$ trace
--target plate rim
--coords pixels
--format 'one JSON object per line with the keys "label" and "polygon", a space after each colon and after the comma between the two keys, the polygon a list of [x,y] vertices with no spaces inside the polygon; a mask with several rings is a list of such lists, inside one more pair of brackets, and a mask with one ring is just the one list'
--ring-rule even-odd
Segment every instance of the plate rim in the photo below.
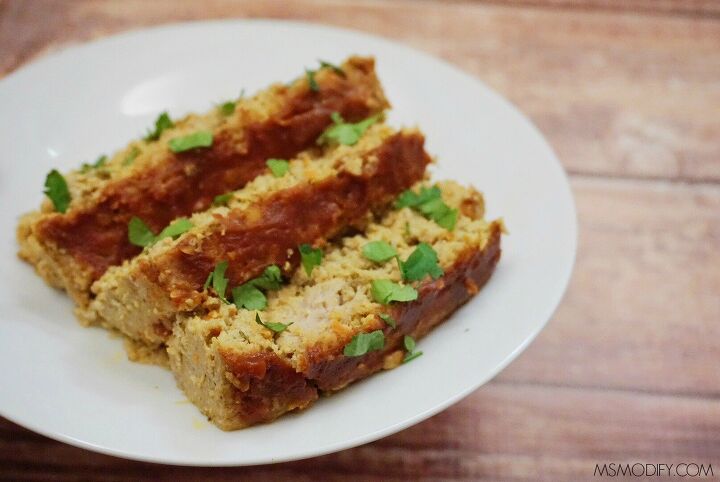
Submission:
{"label": "plate rim", "polygon": [[545,327],[557,310],[566,293],[573,274],[577,256],[579,235],[577,209],[568,174],[554,149],[540,129],[525,113],[509,100],[478,78],[445,59],[409,45],[403,41],[366,31],[310,21],[287,19],[233,17],[229,18],[174,22],[150,26],[135,26],[119,32],[83,41],[74,41],[54,50],[41,52],[0,79],[0,92],[11,83],[20,81],[45,62],[50,62],[76,51],[96,48],[104,44],[150,33],[220,25],[243,25],[248,24],[283,25],[324,30],[329,33],[352,34],[378,40],[406,50],[427,60],[437,63],[480,86],[525,123],[528,128],[534,132],[552,156],[555,167],[561,175],[570,215],[567,227],[572,249],[569,253],[561,280],[557,278],[558,289],[542,322],[537,324],[530,334],[498,364],[477,382],[470,384],[464,389],[429,409],[373,432],[337,443],[319,446],[283,457],[268,458],[242,462],[210,460],[184,460],[133,453],[93,443],[62,433],[47,430],[32,421],[22,420],[6,413],[0,405],[0,416],[20,426],[39,434],[72,446],[115,457],[154,464],[196,467],[232,467],[253,466],[296,461],[342,451],[372,442],[391,435],[424,421],[454,405],[484,385],[502,371],[528,347]]}

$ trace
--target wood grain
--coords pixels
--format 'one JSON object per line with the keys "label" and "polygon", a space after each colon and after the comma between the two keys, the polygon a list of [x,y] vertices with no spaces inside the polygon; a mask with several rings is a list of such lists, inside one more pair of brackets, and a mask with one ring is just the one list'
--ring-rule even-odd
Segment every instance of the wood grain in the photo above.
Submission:
{"label": "wood grain", "polygon": [[245,468],[184,468],[139,463],[96,454],[38,437],[8,422],[0,422],[0,464],[5,480],[46,480],[49,473],[55,481],[80,481],[78,474],[92,474],[93,481],[144,480],[171,481],[259,481],[292,480],[298,482],[361,480],[401,481],[476,480],[541,480],[564,481],[591,480],[596,463],[631,462],[679,463],[684,462],[716,463],[720,448],[720,405],[714,400],[657,396],[634,393],[506,384],[494,382],[487,385],[455,406],[425,422],[374,443],[335,454],[298,462]]}
{"label": "wood grain", "polygon": [[231,17],[265,17],[310,20],[368,31],[396,39],[442,57],[471,72],[511,99],[539,125],[559,154],[570,174],[580,222],[580,243],[577,265],[566,297],[547,327],[525,353],[493,381],[455,406],[421,424],[371,444],[319,458],[271,466],[230,469],[181,468],[138,463],[96,454],[55,442],[0,419],[0,480],[114,481],[147,480],[267,481],[414,480],[591,480],[596,462],[713,463],[716,475],[720,466],[720,287],[720,2],[710,0],[635,0],[383,1],[266,0],[262,2],[143,0],[107,1],[0,1],[0,75],[58,48],[129,29],[185,20]]}
{"label": "wood grain", "polygon": [[568,170],[573,173],[693,181],[720,181],[720,82],[720,21],[711,18],[638,15],[634,13],[510,7],[473,2],[407,1],[362,1],[356,2],[308,0],[294,1],[233,2],[228,0],[184,1],[173,0],[105,2],[77,1],[70,3],[32,0],[0,4],[0,73],[11,71],[24,61],[69,44],[133,28],[178,21],[232,17],[263,17],[310,20],[363,30],[397,39],[446,59],[481,78],[526,111],[551,141]]}

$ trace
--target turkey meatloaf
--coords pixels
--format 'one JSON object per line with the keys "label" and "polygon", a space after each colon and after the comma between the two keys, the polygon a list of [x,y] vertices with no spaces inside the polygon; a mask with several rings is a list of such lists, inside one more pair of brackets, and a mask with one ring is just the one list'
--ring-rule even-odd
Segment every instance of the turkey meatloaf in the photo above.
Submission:
{"label": "turkey meatloaf", "polygon": [[17,232],[21,257],[34,265],[37,271],[49,284],[66,290],[79,305],[89,302],[89,288],[108,268],[138,254],[141,249],[128,241],[127,226],[133,215],[141,218],[153,231],[158,232],[174,219],[208,208],[216,196],[241,187],[260,174],[267,172],[266,160],[270,158],[288,158],[313,145],[324,130],[333,123],[332,113],[337,113],[346,121],[356,122],[381,112],[389,107],[375,73],[373,58],[351,57],[339,67],[325,67],[312,74],[304,75],[288,85],[277,84],[251,98],[228,102],[202,116],[191,115],[173,122],[166,114],[159,116],[154,129],[142,140],[135,141],[114,155],[62,176],[54,171],[54,188],[65,186],[59,203],[46,201],[40,210],[23,216]]}
{"label": "turkey meatloaf", "polygon": [[[356,145],[329,147],[319,152],[309,151],[288,163],[287,172],[278,177],[273,174],[263,175],[227,197],[227,204],[195,215],[188,220],[192,227],[176,239],[166,238],[120,266],[112,268],[91,287],[95,295],[88,307],[78,309],[79,317],[87,323],[100,322],[148,345],[160,345],[167,340],[177,313],[193,311],[212,292],[233,301],[233,289],[262,275],[268,266],[277,265],[276,279],[282,273],[290,275],[301,259],[298,247],[307,243],[306,249],[312,251],[312,246],[322,246],[327,239],[340,234],[352,227],[362,229],[371,213],[382,211],[403,191],[424,178],[426,167],[431,160],[424,148],[424,137],[416,130],[396,131],[383,124],[372,125]],[[225,283],[218,294],[218,284],[222,279]]]}
{"label": "turkey meatloaf", "polygon": [[[272,420],[286,412],[307,407],[322,393],[330,393],[384,368],[392,368],[418,355],[407,351],[413,348],[414,339],[423,336],[474,295],[490,277],[499,258],[502,223],[483,221],[483,200],[479,193],[450,182],[439,184],[441,199],[433,199],[430,186],[401,195],[401,208],[385,214],[379,221],[369,224],[363,234],[348,237],[329,246],[318,264],[309,271],[299,269],[285,286],[267,294],[267,307],[262,311],[244,309],[212,298],[204,302],[202,314],[180,315],[168,344],[170,364],[179,385],[206,416],[222,429],[230,430]],[[449,216],[435,216],[440,211]]]}

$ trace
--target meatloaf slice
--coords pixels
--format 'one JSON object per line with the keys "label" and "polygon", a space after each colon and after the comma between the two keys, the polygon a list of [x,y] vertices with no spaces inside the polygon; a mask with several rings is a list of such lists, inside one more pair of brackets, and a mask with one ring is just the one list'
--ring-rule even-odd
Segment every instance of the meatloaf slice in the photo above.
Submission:
{"label": "meatloaf slice", "polygon": [[[110,158],[68,173],[65,177],[71,198],[69,206],[64,213],[56,212],[47,199],[41,209],[23,216],[17,232],[21,257],[34,265],[37,271],[49,284],[66,290],[79,305],[89,302],[89,288],[107,269],[139,254],[140,249],[128,241],[127,226],[133,215],[141,218],[157,233],[174,219],[209,208],[215,196],[240,188],[266,170],[266,159],[271,158],[289,158],[315,144],[317,138],[332,122],[331,114],[337,112],[347,121],[356,122],[381,112],[389,106],[376,76],[373,58],[351,57],[337,69],[322,68],[311,77],[303,75],[289,85],[277,84],[251,98],[223,105],[202,116],[190,115],[168,126],[169,118],[158,120],[166,129],[157,129],[143,140],[134,141]],[[211,136],[211,145],[182,151],[178,140],[194,135]]]}
{"label": "meatloaf slice", "polygon": [[299,262],[298,246],[302,244],[323,245],[326,239],[339,235],[351,227],[362,228],[371,212],[382,211],[403,191],[422,179],[430,159],[424,149],[424,137],[416,130],[396,131],[381,123],[370,128],[356,145],[327,148],[325,154],[306,153],[289,163],[289,172],[281,177],[270,175],[260,176],[234,195],[227,205],[196,214],[190,220],[194,227],[175,240],[166,238],[132,260],[111,269],[93,285],[94,298],[88,306],[78,310],[81,319],[88,323],[98,322],[119,330],[128,336],[151,345],[159,345],[167,340],[177,313],[193,311],[210,292],[206,282],[216,266],[226,262],[227,291],[220,294],[230,297],[231,289],[261,275],[268,266],[275,265],[290,275]]}
{"label": "meatloaf slice", "polygon": [[[178,383],[193,403],[220,428],[230,430],[272,420],[286,412],[308,406],[322,393],[330,393],[384,368],[392,368],[400,364],[405,356],[403,345],[406,334],[415,338],[423,336],[473,296],[490,277],[500,256],[501,222],[483,221],[483,202],[480,194],[451,182],[439,184],[445,204],[460,211],[452,232],[426,217],[427,211],[418,212],[407,207],[390,212],[366,228],[365,234],[348,237],[327,248],[323,261],[309,274],[299,269],[286,286],[268,295],[268,307],[262,311],[245,310],[210,299],[205,302],[203,315],[180,315],[168,344],[170,364]],[[385,241],[395,248],[401,260],[407,260],[423,242],[426,255],[430,246],[443,273],[436,272],[414,281],[403,280],[399,264],[393,259],[380,263],[366,259],[362,248],[372,241]],[[379,303],[371,285],[378,280],[386,280],[414,287],[419,295],[415,301]],[[355,340],[374,332],[384,343],[367,353],[346,350]]]}

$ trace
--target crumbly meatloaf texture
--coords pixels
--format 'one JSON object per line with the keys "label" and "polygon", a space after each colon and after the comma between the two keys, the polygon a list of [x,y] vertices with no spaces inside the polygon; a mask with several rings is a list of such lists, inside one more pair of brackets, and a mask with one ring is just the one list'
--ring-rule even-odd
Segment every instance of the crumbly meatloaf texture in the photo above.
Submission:
{"label": "crumbly meatloaf texture", "polygon": [[270,175],[260,176],[234,195],[227,207],[218,207],[191,217],[194,227],[176,240],[167,239],[122,265],[111,269],[93,285],[94,298],[87,307],[78,309],[79,318],[87,324],[98,322],[120,330],[128,336],[151,345],[159,345],[167,340],[178,312],[194,310],[209,295],[202,285],[218,263],[228,260],[229,266],[226,272],[230,287],[237,286],[261,274],[266,267],[273,264],[281,267],[288,276],[298,264],[297,246],[304,243],[322,246],[326,240],[353,228],[362,229],[371,214],[382,211],[403,191],[424,178],[426,167],[431,160],[425,151],[423,136],[416,130],[395,131],[384,124],[372,126],[357,144],[329,149],[318,158],[309,152],[290,162],[289,173],[279,178]]}
{"label": "crumbly meatloaf texture", "polygon": [[[251,98],[237,100],[235,112],[225,117],[218,108],[205,115],[190,115],[177,121],[155,141],[137,140],[113,155],[102,168],[69,172],[66,177],[72,200],[67,213],[56,213],[48,199],[39,210],[21,218],[17,233],[20,257],[34,265],[38,273],[51,285],[66,290],[80,306],[89,302],[89,287],[110,267],[135,256],[141,251],[127,240],[127,225],[132,216],[138,216],[157,232],[174,219],[208,208],[215,196],[239,188],[267,170],[265,162],[268,158],[290,158],[313,145],[318,137],[331,122],[331,114],[338,111],[346,120],[357,121],[379,113],[389,107],[375,73],[373,58],[352,57],[342,64],[342,74],[326,67],[315,74],[318,91],[312,90],[305,75],[288,85],[277,84]],[[212,147],[173,154],[168,147],[168,141],[200,130],[213,132]]]}
{"label": "crumbly meatloaf texture", "polygon": [[[192,402],[220,428],[230,430],[272,420],[286,412],[307,407],[323,393],[330,393],[384,368],[393,368],[403,361],[403,335],[422,337],[475,294],[490,277],[500,256],[501,223],[483,221],[483,201],[480,194],[451,182],[440,183],[444,202],[461,210],[454,231],[448,231],[408,208],[392,211],[367,226],[364,234],[347,237],[328,247],[322,262],[309,276],[299,269],[285,287],[269,294],[267,309],[261,312],[242,310],[211,298],[204,303],[205,313],[179,316],[168,344],[170,365],[180,386]],[[363,258],[360,250],[367,242],[382,239],[396,247],[401,258],[405,260],[421,241],[430,244],[437,253],[444,275],[436,280],[430,278],[414,283],[420,295],[415,302],[381,305],[373,300],[370,291],[372,279],[388,279],[399,282],[402,274],[394,260],[380,265]],[[355,335],[382,329],[385,337],[385,348],[357,357],[344,357],[343,348]],[[254,321],[258,313],[264,322],[292,323],[285,331],[275,334]],[[378,317],[383,312],[396,319],[397,327],[393,329]]]}

